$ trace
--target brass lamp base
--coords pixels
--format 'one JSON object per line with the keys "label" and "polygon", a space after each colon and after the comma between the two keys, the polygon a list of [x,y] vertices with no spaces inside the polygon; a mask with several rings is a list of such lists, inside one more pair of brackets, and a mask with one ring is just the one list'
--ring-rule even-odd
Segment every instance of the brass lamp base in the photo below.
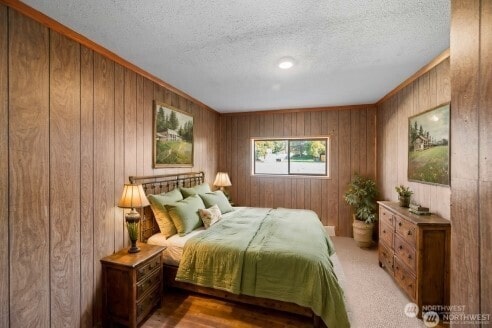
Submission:
{"label": "brass lamp base", "polygon": [[138,224],[140,220],[140,214],[132,208],[132,209],[125,217],[130,240],[131,242],[131,246],[128,251],[128,253],[136,253],[140,252],[140,248],[136,245],[138,238]]}

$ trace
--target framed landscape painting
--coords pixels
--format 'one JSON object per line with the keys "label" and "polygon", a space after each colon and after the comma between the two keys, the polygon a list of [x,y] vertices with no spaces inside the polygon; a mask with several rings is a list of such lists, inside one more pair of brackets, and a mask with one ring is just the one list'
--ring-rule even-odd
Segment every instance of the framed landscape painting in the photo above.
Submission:
{"label": "framed landscape painting", "polygon": [[190,114],[166,104],[154,101],[154,129],[153,133],[154,141],[153,164],[153,168],[174,167],[193,167],[193,116]]}
{"label": "framed landscape painting", "polygon": [[449,186],[450,182],[450,153],[449,149],[450,131],[450,104],[446,103],[437,107],[409,118],[408,169],[408,180],[418,182],[432,184]]}

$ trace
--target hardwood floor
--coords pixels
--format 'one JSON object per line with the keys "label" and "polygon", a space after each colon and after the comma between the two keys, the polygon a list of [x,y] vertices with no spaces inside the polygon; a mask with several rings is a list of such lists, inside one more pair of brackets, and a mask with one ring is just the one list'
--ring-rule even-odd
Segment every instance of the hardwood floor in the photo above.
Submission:
{"label": "hardwood floor", "polygon": [[174,289],[170,289],[165,291],[162,305],[145,323],[142,328],[186,327],[211,327],[215,328],[224,327],[236,327],[240,328],[253,327],[267,327],[271,328],[282,327],[294,327],[298,328],[307,327],[312,327],[312,321],[310,318],[278,311],[269,310],[254,306],[227,302],[214,298],[186,292]]}

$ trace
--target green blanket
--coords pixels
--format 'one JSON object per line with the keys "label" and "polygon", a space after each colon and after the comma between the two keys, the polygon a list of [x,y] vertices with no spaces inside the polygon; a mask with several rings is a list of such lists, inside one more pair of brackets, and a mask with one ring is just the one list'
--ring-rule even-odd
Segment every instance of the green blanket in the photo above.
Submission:
{"label": "green blanket", "polygon": [[329,256],[334,253],[334,248],[315,212],[304,210],[249,208],[242,208],[229,215],[202,233],[190,239],[185,245],[182,259],[177,273],[176,280],[227,291],[233,293],[267,298],[294,303],[311,308],[316,315],[320,316],[328,327],[350,327],[343,298],[343,292],[339,285]]}

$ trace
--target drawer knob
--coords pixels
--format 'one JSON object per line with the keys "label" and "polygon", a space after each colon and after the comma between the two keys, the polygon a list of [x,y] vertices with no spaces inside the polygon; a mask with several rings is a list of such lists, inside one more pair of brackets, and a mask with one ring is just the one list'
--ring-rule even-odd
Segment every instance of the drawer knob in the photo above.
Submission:
{"label": "drawer knob", "polygon": [[408,236],[412,235],[412,231],[409,230],[407,233],[407,235],[410,235]]}
{"label": "drawer knob", "polygon": [[383,233],[386,233],[386,230],[383,230]]}
{"label": "drawer knob", "polygon": [[402,222],[401,221],[397,224],[401,227],[402,226]]}
{"label": "drawer knob", "polygon": [[401,246],[400,244],[399,249],[402,250],[403,248],[402,244]]}
{"label": "drawer knob", "polygon": [[410,253],[408,256],[408,259],[412,259],[412,257]]}

